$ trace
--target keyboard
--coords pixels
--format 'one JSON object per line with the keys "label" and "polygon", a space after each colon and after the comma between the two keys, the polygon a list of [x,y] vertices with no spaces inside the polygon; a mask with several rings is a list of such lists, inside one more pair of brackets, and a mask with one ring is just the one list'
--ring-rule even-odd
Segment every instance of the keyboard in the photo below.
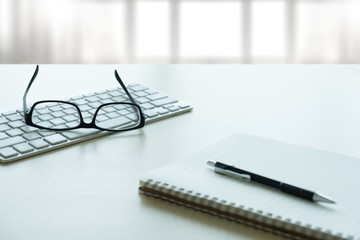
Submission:
{"label": "keyboard", "polygon": [[[17,110],[9,111],[0,114],[0,162],[4,163],[8,163],[53,150],[109,134],[114,132],[103,131],[96,129],[79,129],[63,131],[56,131],[44,130],[29,126],[25,124],[22,107]],[[192,111],[192,106],[156,90],[140,84],[132,84],[127,86],[130,93],[142,109],[145,117],[145,124],[187,112]],[[84,118],[84,121],[91,121],[92,117],[90,113],[94,111],[94,107],[104,103],[125,101],[127,99],[121,88],[113,88],[73,97],[64,100],[72,102],[78,105]],[[48,114],[55,119],[59,117],[59,111]],[[66,121],[66,117],[61,118]]]}

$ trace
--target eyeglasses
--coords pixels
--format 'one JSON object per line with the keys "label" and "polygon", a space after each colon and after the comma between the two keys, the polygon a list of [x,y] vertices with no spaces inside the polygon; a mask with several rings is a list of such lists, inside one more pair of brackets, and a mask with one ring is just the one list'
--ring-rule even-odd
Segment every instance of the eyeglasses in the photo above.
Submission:
{"label": "eyeglasses", "polygon": [[93,114],[92,121],[89,123],[85,123],[79,106],[72,102],[67,101],[49,100],[39,101],[33,104],[30,109],[27,107],[26,98],[31,86],[33,83],[39,71],[39,66],[37,65],[36,69],[25,91],[23,98],[23,106],[25,123],[30,126],[36,127],[42,129],[63,131],[61,130],[70,130],[78,128],[94,128],[107,131],[127,131],[144,127],[145,121],[141,108],[135,101],[120,78],[116,70],[115,71],[115,76],[124,91],[118,89],[123,95],[128,97],[131,102],[119,102],[105,103],[100,105],[95,109],[86,111]]}

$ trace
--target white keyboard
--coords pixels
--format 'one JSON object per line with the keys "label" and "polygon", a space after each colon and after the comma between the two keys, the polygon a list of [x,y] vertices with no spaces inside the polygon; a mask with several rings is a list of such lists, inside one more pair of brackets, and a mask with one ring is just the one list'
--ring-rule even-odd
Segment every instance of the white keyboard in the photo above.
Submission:
{"label": "white keyboard", "polygon": [[[55,131],[43,130],[28,126],[24,122],[23,109],[0,113],[0,162],[6,163],[18,160],[84,141],[112,133],[113,132],[102,131],[95,129],[79,129],[64,131]],[[156,90],[147,87],[139,84],[132,84],[127,86],[130,93],[141,107],[147,123],[148,123],[193,110],[191,106]],[[68,101],[75,103],[81,108],[84,120],[92,118],[93,106],[97,106],[104,103],[125,101],[120,87],[69,98]],[[49,113],[54,119],[58,117],[58,113]]]}

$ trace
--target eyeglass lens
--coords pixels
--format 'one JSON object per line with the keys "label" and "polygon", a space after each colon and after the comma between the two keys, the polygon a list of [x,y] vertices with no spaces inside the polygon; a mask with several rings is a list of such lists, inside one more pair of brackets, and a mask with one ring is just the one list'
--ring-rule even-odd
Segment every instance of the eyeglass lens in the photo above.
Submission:
{"label": "eyeglass lens", "polygon": [[95,125],[101,128],[111,130],[121,130],[138,126],[140,123],[140,114],[138,108],[132,105],[128,104],[118,104],[115,103],[107,105],[101,107],[96,115],[95,121]]}
{"label": "eyeglass lens", "polygon": [[[78,110],[73,104],[64,103],[44,102],[44,103],[35,104],[32,116],[33,123],[39,126],[56,130],[60,129],[75,128],[80,126],[81,118]],[[140,114],[138,108],[130,104],[122,103],[123,104],[115,103],[102,106],[97,113],[95,117],[95,125],[100,128],[107,130],[123,130],[136,127],[140,124]],[[94,117],[95,109],[90,109],[81,112],[85,122],[90,122]]]}

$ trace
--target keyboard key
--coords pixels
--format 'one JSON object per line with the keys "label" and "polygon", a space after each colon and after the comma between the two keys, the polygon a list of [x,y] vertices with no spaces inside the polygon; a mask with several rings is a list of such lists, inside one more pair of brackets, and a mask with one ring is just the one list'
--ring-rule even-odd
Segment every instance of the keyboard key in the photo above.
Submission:
{"label": "keyboard key", "polygon": [[0,124],[0,132],[4,132],[11,129],[7,124]]}
{"label": "keyboard key", "polygon": [[144,110],[143,112],[145,116],[149,117],[150,118],[158,116],[158,113],[154,110]]}
{"label": "keyboard key", "polygon": [[62,117],[66,115],[64,112],[60,111],[58,111],[50,113],[53,117],[58,118]]}
{"label": "keyboard key", "polygon": [[107,94],[108,93],[104,93],[97,96],[97,97],[101,99],[102,100],[108,99],[111,98],[111,95]]}
{"label": "keyboard key", "polygon": [[34,132],[40,130],[38,128],[29,126],[27,125],[24,126],[20,128],[20,129],[26,133]]}
{"label": "keyboard key", "polygon": [[149,94],[150,96],[150,94],[154,94],[158,93],[156,90],[152,89],[148,89],[144,91]]}
{"label": "keyboard key", "polygon": [[10,146],[24,142],[25,142],[27,141],[23,138],[19,136],[14,137],[1,140],[0,141],[0,148],[8,147]]}
{"label": "keyboard key", "polygon": [[149,94],[144,91],[137,91],[139,92],[135,92],[134,95],[138,97],[144,97],[148,95]]}
{"label": "keyboard key", "polygon": [[12,137],[18,136],[23,134],[25,132],[23,132],[19,129],[12,129],[7,131],[6,130],[6,134]]}
{"label": "keyboard key", "polygon": [[64,131],[60,133],[63,136],[70,140],[74,140],[83,137],[95,134],[100,132],[100,130],[96,129],[76,129],[74,130]]}
{"label": "keyboard key", "polygon": [[77,121],[79,118],[77,116],[73,115],[69,115],[65,116],[62,118],[68,122]]}
{"label": "keyboard key", "polygon": [[158,107],[168,104],[177,102],[178,101],[172,98],[166,97],[168,98],[165,98],[153,101],[152,104],[153,104]]}
{"label": "keyboard key", "polygon": [[98,101],[102,104],[111,103],[115,102],[110,98],[109,99],[105,99]]}
{"label": "keyboard key", "polygon": [[47,130],[42,130],[37,132],[39,133],[39,134],[44,137],[47,136],[52,135],[56,133],[55,131]]}
{"label": "keyboard key", "polygon": [[111,119],[101,122],[101,124],[97,124],[103,128],[110,129],[111,129],[127,124],[131,123],[131,122],[128,118],[124,117],[119,117],[115,119]]}
{"label": "keyboard key", "polygon": [[6,134],[1,132],[0,135],[0,140],[7,138],[8,138],[10,137]]}
{"label": "keyboard key", "polygon": [[98,122],[103,122],[101,121],[109,120],[107,119],[109,118],[104,115],[97,115],[96,118],[97,123]]}
{"label": "keyboard key", "polygon": [[87,97],[86,99],[87,101],[93,103],[91,102],[96,102],[100,100],[99,98],[95,96],[90,96],[92,97]]}
{"label": "keyboard key", "polygon": [[0,149],[0,155],[5,158],[8,158],[18,155],[18,151],[17,153],[14,149],[10,147],[8,147]]}
{"label": "keyboard key", "polygon": [[120,110],[130,108],[128,105],[120,104],[114,104],[116,105],[111,105],[118,110]]}
{"label": "keyboard key", "polygon": [[16,114],[16,111],[9,111],[1,113],[4,117],[5,116]]}
{"label": "keyboard key", "polygon": [[9,126],[13,128],[19,128],[25,125],[25,123],[19,120],[15,121],[12,121],[8,123]]}
{"label": "keyboard key", "polygon": [[51,111],[48,109],[44,107],[41,108],[39,107],[38,106],[34,112],[34,114],[37,113],[37,115],[42,115],[49,114]]}
{"label": "keyboard key", "polygon": [[90,97],[95,96],[94,93],[87,93],[89,94],[85,94],[81,95],[84,97],[82,98],[86,98]]}
{"label": "keyboard key", "polygon": [[22,135],[23,137],[24,138],[29,141],[37,139],[42,137],[42,136],[35,132],[30,132]]}
{"label": "keyboard key", "polygon": [[66,121],[60,118],[56,118],[56,119],[49,120],[51,121],[49,122],[55,126],[62,125],[60,124],[65,124],[66,122]]}
{"label": "keyboard key", "polygon": [[49,114],[46,114],[38,116],[39,119],[43,121],[47,121],[54,118],[54,117]]}
{"label": "keyboard key", "polygon": [[92,119],[93,115],[93,113],[85,112],[83,112],[82,115],[84,119],[87,118],[88,118]]}
{"label": "keyboard key", "polygon": [[138,104],[142,104],[146,103],[150,101],[148,98],[142,97],[140,98],[135,99]]}
{"label": "keyboard key", "polygon": [[110,112],[112,113],[108,113],[104,115],[109,118],[109,119],[119,117],[120,115],[119,114],[115,112]]}
{"label": "keyboard key", "polygon": [[142,109],[150,109],[155,108],[153,107],[155,106],[150,103],[143,103],[145,104],[141,104]]}
{"label": "keyboard key", "polygon": [[156,100],[164,98],[165,98],[168,96],[158,93],[156,94],[155,94],[147,96],[147,98],[153,101]]}
{"label": "keyboard key", "polygon": [[40,126],[48,128],[52,128],[55,126],[48,121],[46,122],[41,122]]}
{"label": "keyboard key", "polygon": [[162,108],[158,108],[156,111],[160,114],[162,115],[170,112],[169,111],[169,110]]}
{"label": "keyboard key", "polygon": [[[132,121],[138,121],[139,119],[139,117],[135,114],[129,113],[131,114],[126,115],[126,117]],[[146,116],[145,117],[146,119]]]}
{"label": "keyboard key", "polygon": [[58,105],[54,106],[49,108],[50,112],[51,112],[61,111],[63,109]]}
{"label": "keyboard key", "polygon": [[83,98],[83,96],[79,95],[80,96],[75,96],[70,98],[71,100],[75,100]]}
{"label": "keyboard key", "polygon": [[66,109],[62,111],[69,115],[76,113],[77,115],[78,111],[77,110],[72,107],[73,108]]}
{"label": "keyboard key", "polygon": [[4,117],[0,116],[0,124],[3,124],[8,122],[8,120]]}
{"label": "keyboard key", "polygon": [[22,119],[22,116],[16,113],[15,114],[7,115],[6,118],[11,121],[14,121]]}
{"label": "keyboard key", "polygon": [[147,89],[149,88],[141,85],[137,85],[139,86],[130,87],[130,89],[136,92],[137,91],[142,91]]}
{"label": "keyboard key", "polygon": [[67,141],[67,139],[61,135],[59,134],[55,134],[44,138],[44,140],[52,145],[54,145],[62,143]]}
{"label": "keyboard key", "polygon": [[70,104],[61,104],[60,106],[63,110],[68,109],[74,109],[74,106]]}
{"label": "keyboard key", "polygon": [[66,127],[71,128],[75,126],[78,126],[79,125],[79,121],[71,121],[73,122],[69,122],[65,124]]}
{"label": "keyboard key", "polygon": [[20,144],[14,145],[14,149],[20,153],[24,154],[25,153],[33,151],[34,149],[33,147],[26,143],[22,143]]}
{"label": "keyboard key", "polygon": [[94,110],[98,108],[101,104],[100,102],[94,102],[87,104]]}
{"label": "keyboard key", "polygon": [[188,108],[191,106],[189,104],[183,103],[178,103],[177,105],[181,108]]}
{"label": "keyboard key", "polygon": [[116,110],[116,109],[110,105],[106,106],[105,106],[101,108],[101,112],[105,112],[109,113],[117,111]]}
{"label": "keyboard key", "polygon": [[81,113],[94,109],[92,107],[87,104],[82,104],[84,105],[79,105],[79,106]]}
{"label": "keyboard key", "polygon": [[120,115],[124,115],[123,116],[128,114],[131,113],[131,112],[125,109],[122,110],[118,111],[117,111]]}
{"label": "keyboard key", "polygon": [[122,93],[116,90],[108,92],[109,95],[113,97],[121,96],[122,94]]}
{"label": "keyboard key", "polygon": [[37,140],[30,141],[29,144],[35,148],[37,149],[41,149],[49,146],[49,144],[45,142],[45,141],[41,139],[37,139]]}
{"label": "keyboard key", "polygon": [[89,103],[84,99],[79,99],[72,101],[77,105],[81,105]]}
{"label": "keyboard key", "polygon": [[165,108],[173,112],[174,111],[180,110],[179,109],[179,107],[174,105],[170,105],[172,106],[166,106]]}

